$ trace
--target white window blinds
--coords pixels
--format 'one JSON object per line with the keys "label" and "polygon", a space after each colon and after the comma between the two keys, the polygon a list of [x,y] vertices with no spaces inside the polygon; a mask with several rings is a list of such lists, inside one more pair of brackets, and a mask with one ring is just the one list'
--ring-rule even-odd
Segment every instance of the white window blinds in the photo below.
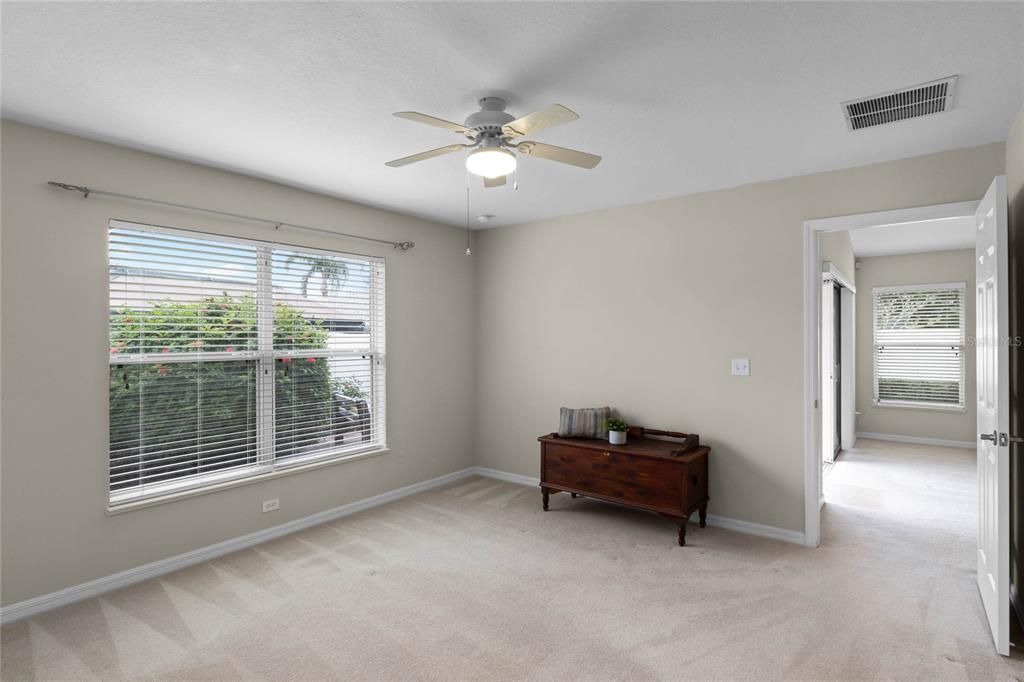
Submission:
{"label": "white window blinds", "polygon": [[385,287],[383,260],[113,221],[109,233],[110,353],[110,497],[113,504],[265,473],[283,467],[385,447]]}
{"label": "white window blinds", "polygon": [[929,407],[963,408],[964,404],[965,288],[964,283],[874,288],[874,301],[874,403]]}

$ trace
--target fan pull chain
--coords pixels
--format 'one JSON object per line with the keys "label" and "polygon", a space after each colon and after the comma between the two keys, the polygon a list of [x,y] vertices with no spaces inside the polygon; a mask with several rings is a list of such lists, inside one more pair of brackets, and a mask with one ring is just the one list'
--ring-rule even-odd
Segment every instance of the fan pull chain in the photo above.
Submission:
{"label": "fan pull chain", "polygon": [[470,239],[470,179],[467,171],[466,198],[466,248],[465,252],[466,256],[471,256]]}

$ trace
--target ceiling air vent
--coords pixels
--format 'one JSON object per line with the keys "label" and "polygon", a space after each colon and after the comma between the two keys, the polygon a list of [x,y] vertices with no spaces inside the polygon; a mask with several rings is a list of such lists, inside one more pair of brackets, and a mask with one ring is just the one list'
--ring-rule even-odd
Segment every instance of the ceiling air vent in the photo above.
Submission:
{"label": "ceiling air vent", "polygon": [[943,112],[951,110],[957,78],[955,75],[946,78],[865,98],[847,101],[841,104],[845,115],[848,128],[852,131]]}

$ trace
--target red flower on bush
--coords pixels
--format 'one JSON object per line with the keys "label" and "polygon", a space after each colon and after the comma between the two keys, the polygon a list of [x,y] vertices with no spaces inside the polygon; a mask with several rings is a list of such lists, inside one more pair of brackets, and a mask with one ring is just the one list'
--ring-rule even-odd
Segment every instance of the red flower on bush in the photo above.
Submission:
{"label": "red flower on bush", "polygon": [[227,351],[225,352],[235,352],[235,347],[233,346],[227,346],[225,350]]}
{"label": "red flower on bush", "polygon": [[158,366],[158,372],[160,376],[166,375],[167,371],[167,368],[162,366]]}
{"label": "red flower on bush", "polygon": [[315,358],[306,358],[306,362],[309,363],[313,363],[317,362],[317,359]]}
{"label": "red flower on bush", "polygon": [[163,353],[168,353],[170,352],[170,348],[169,347],[165,347],[160,351]]}
{"label": "red flower on bush", "polygon": [[288,363],[290,362],[290,358],[286,357],[280,359],[280,361],[283,363]]}

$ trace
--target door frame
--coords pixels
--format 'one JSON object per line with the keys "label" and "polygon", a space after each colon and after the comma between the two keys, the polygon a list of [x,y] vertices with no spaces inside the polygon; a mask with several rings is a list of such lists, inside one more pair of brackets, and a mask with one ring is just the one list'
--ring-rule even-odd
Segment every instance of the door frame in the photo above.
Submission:
{"label": "door frame", "polygon": [[822,474],[820,396],[820,306],[822,271],[818,253],[819,233],[921,222],[939,219],[973,216],[981,200],[977,200],[807,220],[803,224],[804,280],[804,503],[805,514],[804,533],[806,547],[818,547],[821,541],[820,490]]}
{"label": "door frame", "polygon": [[[819,405],[822,420],[821,455],[824,462],[834,462],[838,449],[835,444],[841,443],[842,437],[841,431],[837,427],[837,422],[846,420],[843,410],[847,407],[836,389],[841,385],[842,377],[834,378],[834,367],[842,363],[842,353],[835,351],[842,341],[841,334],[836,334],[841,323],[840,317],[843,286],[838,279],[831,277],[826,267],[831,270],[834,266],[826,260],[822,268],[820,326],[821,340],[820,353],[821,401]],[[836,299],[840,299],[840,306],[836,305]]]}

